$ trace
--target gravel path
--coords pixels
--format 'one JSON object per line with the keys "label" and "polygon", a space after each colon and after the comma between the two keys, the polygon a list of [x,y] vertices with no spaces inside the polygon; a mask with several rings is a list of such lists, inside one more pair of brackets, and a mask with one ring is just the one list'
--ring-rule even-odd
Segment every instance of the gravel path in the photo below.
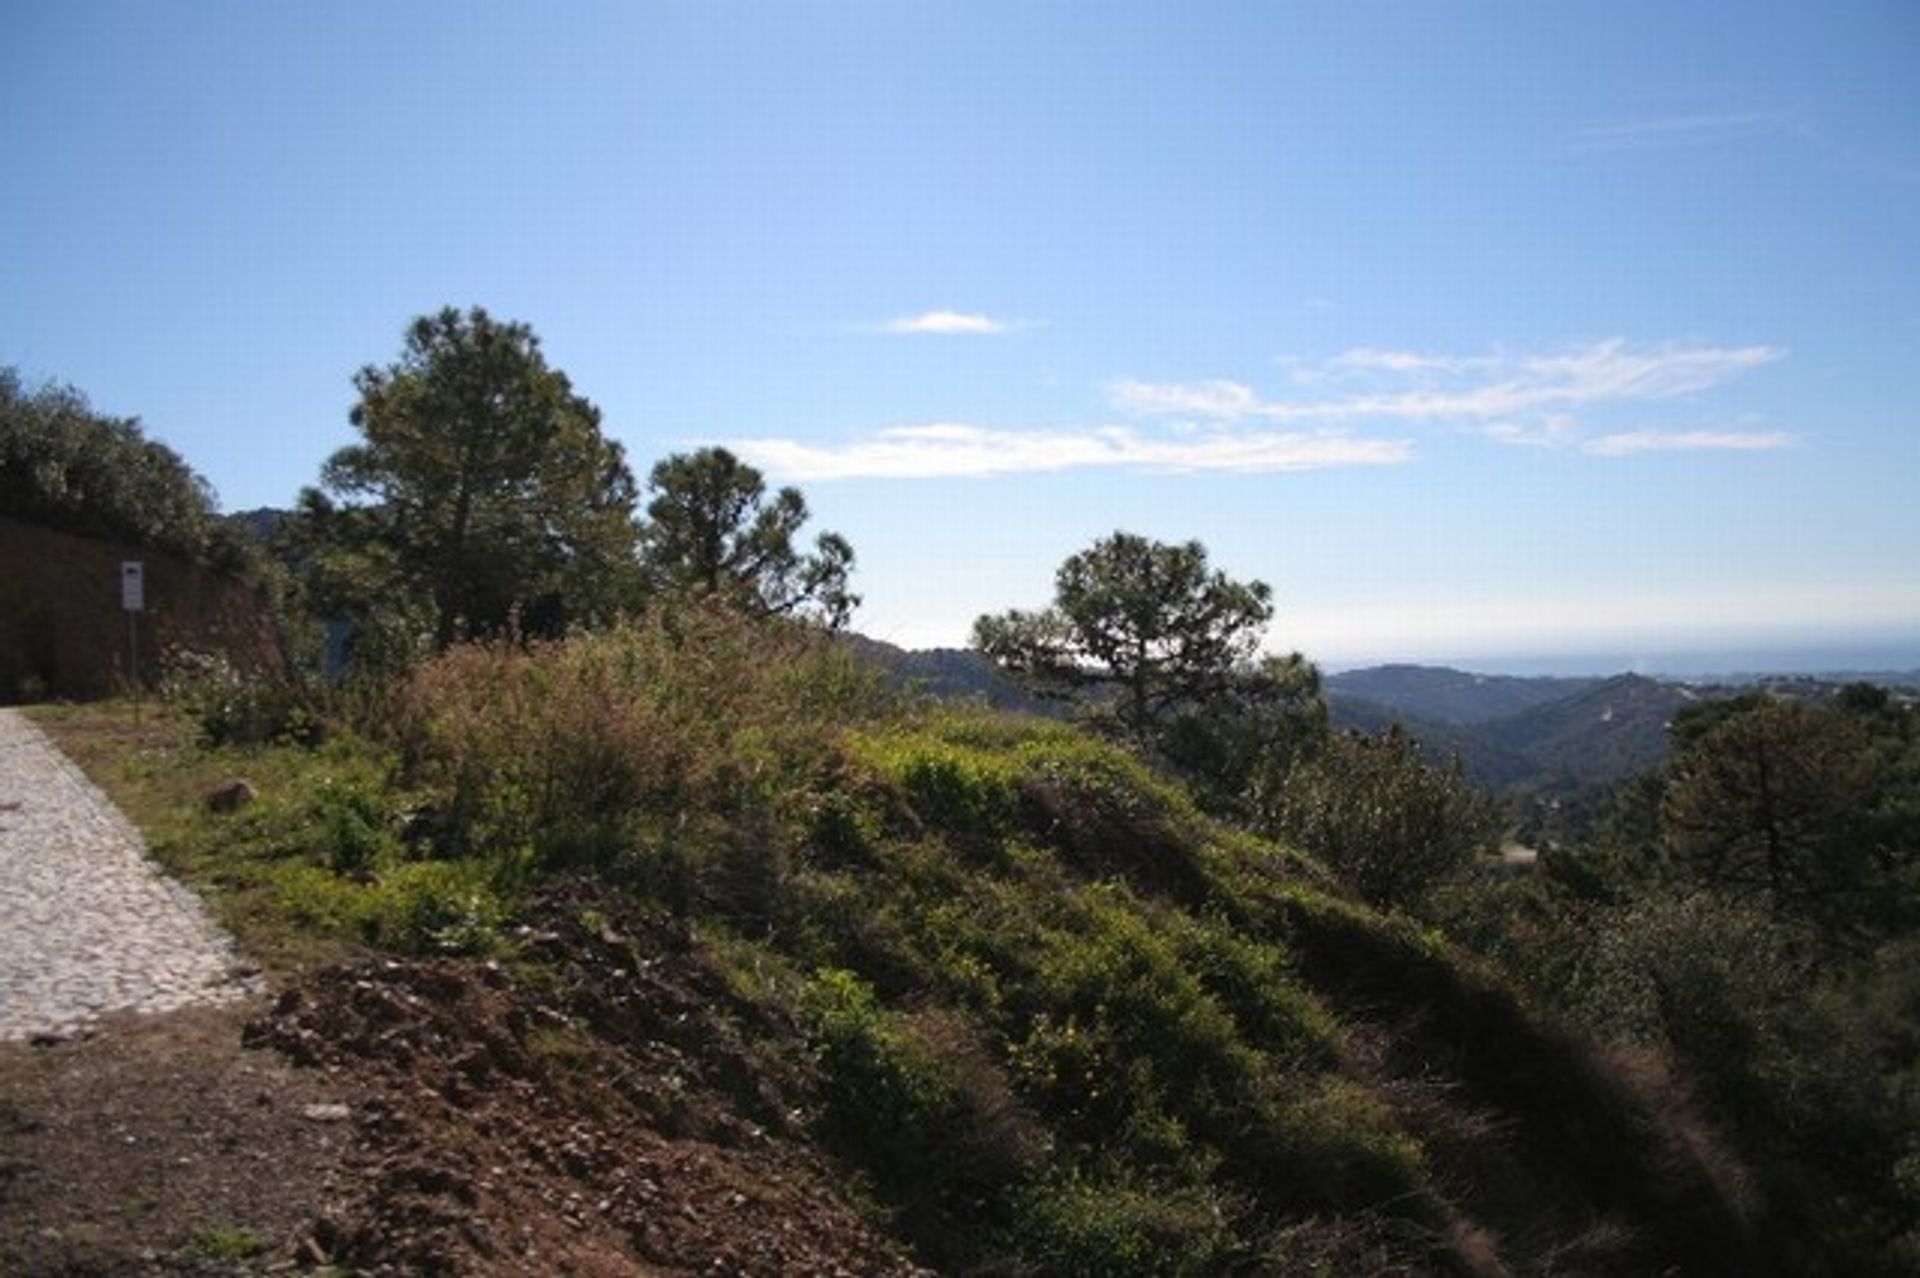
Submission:
{"label": "gravel path", "polygon": [[210,921],[194,894],[163,876],[146,856],[140,836],[103,795],[18,711],[0,708],[0,1041],[73,1035],[104,1014],[121,1011],[156,1012],[231,1000],[250,991],[228,938]]}

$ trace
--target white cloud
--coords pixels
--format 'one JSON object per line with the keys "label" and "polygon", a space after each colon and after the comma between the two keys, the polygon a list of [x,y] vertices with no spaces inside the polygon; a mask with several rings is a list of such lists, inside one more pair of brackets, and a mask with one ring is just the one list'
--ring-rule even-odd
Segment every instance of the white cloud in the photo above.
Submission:
{"label": "white cloud", "polygon": [[1404,440],[1362,439],[1331,432],[1219,432],[1171,439],[1151,437],[1127,427],[1021,431],[950,423],[888,428],[844,445],[819,445],[789,439],[767,438],[730,441],[730,449],[783,478],[805,481],[863,478],[948,478],[1100,468],[1129,468],[1167,471],[1272,472],[1400,463],[1412,458],[1412,443]]}
{"label": "white cloud", "polygon": [[1434,372],[1457,372],[1474,361],[1453,357],[1362,347],[1347,350],[1327,362],[1334,370],[1412,374]]}
{"label": "white cloud", "polygon": [[1231,381],[1161,384],[1125,379],[1108,384],[1109,399],[1119,409],[1136,414],[1201,416],[1226,421],[1254,418],[1286,422],[1427,421],[1495,421],[1541,410],[1595,406],[1613,402],[1675,399],[1708,390],[1785,356],[1781,348],[1766,345],[1726,346],[1691,341],[1640,347],[1618,337],[1557,353],[1460,357],[1359,348],[1335,357],[1325,367],[1339,373],[1367,372],[1389,382],[1413,377],[1421,384],[1406,390],[1389,385],[1323,398],[1262,400],[1250,387]]}
{"label": "white cloud", "polygon": [[[1127,377],[1105,385],[1110,403],[1147,424],[1017,430],[963,423],[894,426],[836,444],[774,437],[731,440],[732,449],[780,477],[798,480],[965,477],[1099,468],[1256,473],[1402,463],[1414,457],[1411,440],[1358,433],[1363,425],[1440,421],[1509,445],[1576,448],[1599,456],[1620,456],[1659,449],[1759,449],[1786,445],[1783,433],[1645,429],[1600,435],[1584,430],[1576,413],[1623,403],[1675,400],[1713,388],[1784,356],[1780,348],[1685,342],[1641,346],[1616,338],[1560,351],[1457,356],[1357,347],[1306,369],[1308,387],[1288,397],[1267,400],[1246,383],[1224,379],[1158,384]],[[985,317],[935,312],[894,322],[893,332],[993,332],[1006,326]]]}
{"label": "white cloud", "polygon": [[1179,415],[1231,420],[1264,411],[1250,386],[1227,380],[1211,380],[1185,384],[1152,384],[1130,379],[1121,379],[1107,385],[1108,395],[1114,406],[1126,411],[1143,415]]}
{"label": "white cloud", "polygon": [[1759,451],[1785,448],[1792,444],[1793,438],[1785,432],[1734,432],[1701,430],[1683,431],[1640,430],[1602,435],[1585,441],[1581,446],[1582,451],[1594,456],[1621,457],[1659,451]]}
{"label": "white cloud", "polygon": [[948,310],[934,310],[915,315],[898,317],[881,326],[884,332],[899,335],[991,335],[1005,333],[1009,327],[1006,322],[984,314],[959,312]]}
{"label": "white cloud", "polygon": [[1566,443],[1576,430],[1578,423],[1571,414],[1549,413],[1536,422],[1501,421],[1487,424],[1480,430],[1485,436],[1498,442],[1527,447],[1554,447]]}

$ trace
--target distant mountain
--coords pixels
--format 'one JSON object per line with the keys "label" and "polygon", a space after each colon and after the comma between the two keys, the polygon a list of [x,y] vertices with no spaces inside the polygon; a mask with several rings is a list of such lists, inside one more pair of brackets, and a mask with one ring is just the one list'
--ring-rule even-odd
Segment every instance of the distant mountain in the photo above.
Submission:
{"label": "distant mountain", "polygon": [[[1384,667],[1338,675],[1327,680],[1331,718],[1336,725],[1375,733],[1397,721],[1435,759],[1458,757],[1471,780],[1492,790],[1566,794],[1615,782],[1661,764],[1668,752],[1667,726],[1681,707],[1704,694],[1688,686],[1629,674],[1607,679],[1527,679],[1475,675],[1432,667]],[[1357,686],[1397,698],[1399,706],[1352,695]],[[1487,712],[1502,704],[1520,707],[1500,715]],[[1410,704],[1427,708],[1427,716],[1405,708]]]}
{"label": "distant mountain", "polygon": [[1506,717],[1571,696],[1601,682],[1598,678],[1522,677],[1474,674],[1444,667],[1398,664],[1342,672],[1325,678],[1323,684],[1330,697],[1362,700],[1418,719],[1447,724],[1476,724]]}
{"label": "distant mountain", "polygon": [[936,697],[979,698],[995,708],[1047,715],[1060,715],[1060,706],[1030,696],[1004,675],[986,656],[974,650],[945,648],[910,650],[850,632],[844,638],[857,652],[903,682]]}
{"label": "distant mountain", "polygon": [[1681,708],[1701,695],[1686,686],[1630,674],[1609,679],[1562,699],[1481,726],[1484,733],[1502,749],[1528,759],[1535,772],[1529,780],[1534,788],[1568,790],[1625,779],[1663,762],[1669,752],[1668,726]]}
{"label": "distant mountain", "polygon": [[1337,693],[1328,697],[1330,720],[1335,727],[1378,735],[1397,725],[1417,742],[1426,758],[1442,764],[1458,757],[1468,778],[1482,788],[1499,791],[1524,783],[1534,774],[1534,765],[1525,755],[1508,749],[1477,725],[1465,725],[1420,718],[1372,701]]}
{"label": "distant mountain", "polygon": [[[1438,667],[1396,666],[1342,673],[1324,680],[1334,725],[1377,734],[1397,723],[1436,761],[1458,757],[1471,780],[1490,790],[1566,794],[1623,779],[1661,763],[1667,754],[1666,726],[1680,706],[1702,694],[1688,687],[1629,674],[1611,678],[1524,678],[1476,675]],[[851,633],[845,641],[893,676],[933,696],[978,698],[996,707],[1049,715],[1061,714],[1060,706],[1029,696],[977,651],[947,648],[913,651]],[[1392,701],[1358,695],[1357,688],[1372,691]]]}

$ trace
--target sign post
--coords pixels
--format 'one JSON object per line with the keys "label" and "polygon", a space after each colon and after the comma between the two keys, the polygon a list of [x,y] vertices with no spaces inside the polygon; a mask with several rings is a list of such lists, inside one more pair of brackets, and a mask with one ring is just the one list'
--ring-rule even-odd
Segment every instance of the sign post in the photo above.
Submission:
{"label": "sign post", "polygon": [[123,610],[127,613],[128,623],[130,664],[129,668],[133,689],[135,726],[139,726],[141,715],[140,681],[138,663],[137,617],[144,608],[144,564],[140,561],[123,561],[121,565],[121,595]]}

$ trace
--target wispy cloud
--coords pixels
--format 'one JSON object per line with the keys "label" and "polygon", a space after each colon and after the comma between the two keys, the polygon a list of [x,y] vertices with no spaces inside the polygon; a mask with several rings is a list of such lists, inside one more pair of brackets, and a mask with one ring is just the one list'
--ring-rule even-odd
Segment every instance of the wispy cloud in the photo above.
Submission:
{"label": "wispy cloud", "polygon": [[1107,389],[1110,401],[1116,408],[1134,414],[1190,416],[1229,421],[1266,413],[1270,407],[1261,403],[1252,388],[1242,383],[1218,379],[1189,383],[1154,384],[1127,378],[1110,383]]}
{"label": "wispy cloud", "polygon": [[1789,447],[1793,442],[1792,436],[1783,432],[1735,432],[1699,430],[1679,431],[1641,430],[1600,435],[1581,443],[1581,451],[1595,456],[1622,457],[1650,452],[1673,451],[1764,451]]}
{"label": "wispy cloud", "polygon": [[1613,121],[1574,131],[1567,139],[1567,149],[1573,154],[1666,150],[1720,146],[1766,141],[1802,148],[1825,159],[1840,172],[1910,186],[1920,182],[1920,169],[1907,156],[1865,150],[1856,137],[1831,134],[1802,113],[1780,110],[1755,110],[1666,114]]}
{"label": "wispy cloud", "polygon": [[727,441],[729,447],[780,478],[809,481],[863,478],[955,478],[1089,469],[1256,473],[1398,464],[1414,458],[1414,443],[1393,434],[1411,424],[1440,423],[1510,445],[1573,448],[1598,456],[1618,457],[1660,450],[1756,449],[1785,446],[1789,437],[1779,433],[1690,429],[1595,432],[1582,424],[1581,414],[1620,404],[1673,401],[1713,388],[1784,356],[1779,347],[1686,342],[1640,346],[1618,338],[1562,350],[1463,356],[1359,347],[1310,365],[1294,365],[1294,394],[1268,399],[1248,384],[1224,378],[1162,384],[1126,377],[1104,386],[1109,402],[1135,422],[1026,430],[953,422],[892,426],[837,443],[764,436]]}
{"label": "wispy cloud", "polygon": [[[1692,341],[1641,347],[1618,337],[1558,352],[1460,357],[1359,347],[1334,357],[1312,373],[1371,373],[1376,384],[1330,397],[1263,399],[1246,384],[1223,380],[1162,384],[1124,378],[1107,385],[1110,402],[1122,411],[1141,415],[1197,417],[1226,422],[1254,419],[1288,422],[1349,423],[1370,420],[1411,421],[1496,421],[1543,410],[1564,410],[1613,402],[1675,399],[1708,390],[1785,356],[1781,348],[1766,345],[1726,346]],[[1309,384],[1326,381],[1325,376],[1308,376]]]}
{"label": "wispy cloud", "polygon": [[1526,447],[1555,447],[1566,443],[1577,432],[1578,422],[1571,414],[1548,414],[1534,422],[1501,421],[1486,424],[1480,431],[1488,438],[1503,443]]}
{"label": "wispy cloud", "polygon": [[1010,326],[1007,322],[982,313],[966,313],[949,310],[934,310],[915,315],[897,317],[880,326],[882,332],[898,335],[994,335],[1007,332]]}
{"label": "wispy cloud", "polygon": [[1479,361],[1448,356],[1362,347],[1347,350],[1327,361],[1328,369],[1344,372],[1381,372],[1411,374],[1439,372],[1456,373]]}
{"label": "wispy cloud", "polygon": [[954,422],[889,428],[846,444],[824,445],[774,437],[730,441],[733,451],[783,478],[806,481],[864,478],[954,478],[1099,468],[1251,473],[1312,470],[1348,466],[1393,464],[1410,460],[1413,450],[1410,440],[1362,439],[1337,432],[1220,432],[1169,439],[1118,426],[1060,430],[1008,430]]}
{"label": "wispy cloud", "polygon": [[1790,113],[1781,111],[1747,111],[1654,116],[1606,123],[1578,130],[1571,141],[1575,151],[1614,151],[1708,146],[1769,135],[1800,136],[1804,131],[1798,119]]}

